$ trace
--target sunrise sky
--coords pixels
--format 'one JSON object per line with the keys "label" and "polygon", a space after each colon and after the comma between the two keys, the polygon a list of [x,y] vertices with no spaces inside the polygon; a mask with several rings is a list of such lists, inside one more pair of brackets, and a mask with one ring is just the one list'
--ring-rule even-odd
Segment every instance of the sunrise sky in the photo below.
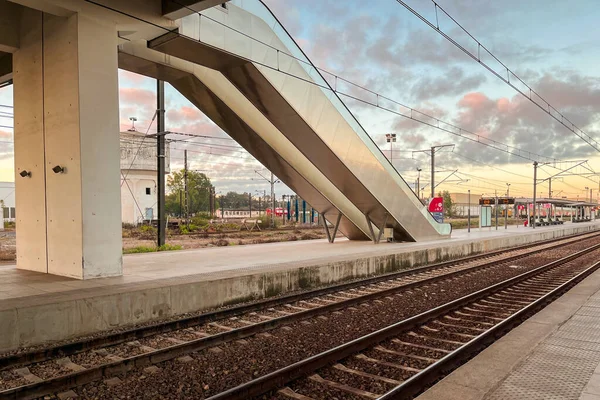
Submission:
{"label": "sunrise sky", "polygon": [[[565,160],[588,160],[590,168],[600,171],[599,153],[444,39],[394,0],[350,1],[318,0],[264,0],[316,65],[406,105],[425,111],[440,119],[494,140],[549,157]],[[474,0],[438,0],[442,6],[500,59],[587,134],[600,140],[600,31],[597,27],[599,14],[595,2],[583,0],[568,2],[534,0],[522,1],[485,2]],[[511,195],[531,196],[533,167],[530,162],[468,141],[355,101],[348,101],[347,105],[389,158],[390,151],[384,135],[392,131],[398,135],[393,154],[395,166],[410,185],[414,184],[418,168],[422,168],[421,184],[428,185],[429,159],[425,154],[411,152],[440,144],[455,144],[454,150],[443,151],[437,154],[436,180],[440,181],[454,170],[459,171],[437,189],[478,194],[503,194],[509,182]],[[269,186],[254,173],[256,169],[266,171],[231,139],[204,139],[172,143],[172,169],[180,169],[183,163],[182,149],[188,149],[191,168],[205,172],[212,180],[218,192],[267,190]],[[156,105],[154,80],[120,70],[120,118],[122,130],[130,128],[129,116],[137,117],[136,127],[140,132],[156,131],[150,124]],[[167,130],[223,138],[228,136],[167,84]],[[12,143],[12,108],[0,107],[0,181],[14,181]],[[592,187],[596,198],[599,178],[570,177],[552,183],[554,197],[586,198],[584,187]],[[433,2],[410,0],[407,4],[435,22]],[[457,27],[438,15],[441,28],[465,45],[471,45]],[[12,87],[0,89],[0,105],[12,106]],[[550,167],[542,167],[540,177],[559,172]],[[291,193],[283,184],[277,184],[276,195]],[[547,195],[548,187],[543,183],[537,193]],[[579,168],[573,172],[587,172]]]}

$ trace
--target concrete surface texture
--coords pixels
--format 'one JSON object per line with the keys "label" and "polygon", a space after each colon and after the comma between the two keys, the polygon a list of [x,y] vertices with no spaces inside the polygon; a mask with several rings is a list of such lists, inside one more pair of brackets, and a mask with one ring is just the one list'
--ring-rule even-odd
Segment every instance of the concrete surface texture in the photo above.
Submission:
{"label": "concrete surface texture", "polygon": [[417,398],[419,400],[459,400],[478,400],[482,399],[497,400],[545,400],[549,399],[564,400],[600,400],[600,271],[596,271],[564,295],[516,328]]}
{"label": "concrete surface texture", "polygon": [[599,229],[600,224],[586,223],[533,229],[516,228],[467,233],[465,229],[456,231],[453,238],[425,243],[382,243],[376,246],[370,242],[342,241],[330,244],[323,240],[279,243],[124,256],[124,276],[83,281],[17,269],[13,266],[0,267],[0,345],[0,351],[18,347],[54,341],[124,326],[274,295],[295,290],[322,286],[346,280],[390,272],[406,268],[561,236]]}
{"label": "concrete surface texture", "polygon": [[[76,14],[64,18],[23,7],[20,26],[20,45],[14,56],[15,151],[17,223],[18,227],[17,268],[83,279],[96,277],[120,275],[122,270],[119,173],[118,94],[117,69],[117,40],[114,23],[103,24],[85,15]],[[25,170],[30,176],[20,176]]]}

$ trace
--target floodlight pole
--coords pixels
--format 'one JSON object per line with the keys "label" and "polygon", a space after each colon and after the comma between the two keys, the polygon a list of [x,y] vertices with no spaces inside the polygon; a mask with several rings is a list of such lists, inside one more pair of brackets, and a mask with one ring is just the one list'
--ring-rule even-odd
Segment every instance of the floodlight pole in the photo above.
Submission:
{"label": "floodlight pole", "polygon": [[[470,232],[471,226],[470,228],[471,222],[471,215],[470,211],[471,203],[471,191],[469,188],[468,193],[468,230],[469,234]],[[481,219],[481,216],[480,217]]]}
{"label": "floodlight pole", "polygon": [[533,191],[533,215],[532,222],[531,224],[533,229],[535,229],[536,221],[535,222],[536,214],[536,200],[537,180],[537,172],[538,162],[536,161],[535,160],[533,164],[534,168]]}

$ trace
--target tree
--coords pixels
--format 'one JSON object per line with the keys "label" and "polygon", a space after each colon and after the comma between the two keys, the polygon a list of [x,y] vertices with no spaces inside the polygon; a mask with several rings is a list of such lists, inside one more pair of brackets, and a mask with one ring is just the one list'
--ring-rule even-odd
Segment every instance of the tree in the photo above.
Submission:
{"label": "tree", "polygon": [[443,191],[438,194],[438,196],[443,198],[444,215],[447,217],[451,218],[455,216],[456,216],[456,204],[452,199],[450,193],[447,191]]}
{"label": "tree", "polygon": [[[211,180],[203,173],[192,171],[188,171],[187,183],[189,200],[189,212],[191,216],[200,212],[209,212],[210,204],[210,196]],[[165,207],[168,214],[182,216],[185,212],[185,197],[184,170],[172,172],[167,181],[167,185],[169,192],[165,200]]]}

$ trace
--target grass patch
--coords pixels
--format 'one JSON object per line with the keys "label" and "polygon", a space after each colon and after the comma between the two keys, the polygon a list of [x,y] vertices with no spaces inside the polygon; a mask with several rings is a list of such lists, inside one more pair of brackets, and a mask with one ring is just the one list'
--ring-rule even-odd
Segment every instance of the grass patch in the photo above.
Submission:
{"label": "grass patch", "polygon": [[181,245],[174,245],[166,244],[159,247],[151,246],[153,247],[147,246],[138,246],[133,248],[125,249],[123,250],[123,254],[128,254],[147,253],[161,251],[174,251],[183,249]]}

